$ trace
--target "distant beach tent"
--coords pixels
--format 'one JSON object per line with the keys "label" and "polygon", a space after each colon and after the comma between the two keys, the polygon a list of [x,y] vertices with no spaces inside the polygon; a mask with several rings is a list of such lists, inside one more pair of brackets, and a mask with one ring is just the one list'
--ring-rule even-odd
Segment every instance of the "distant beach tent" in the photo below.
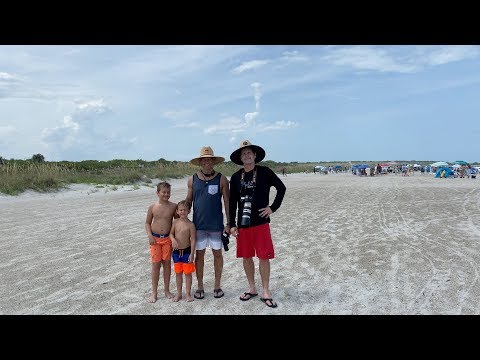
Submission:
{"label": "distant beach tent", "polygon": [[468,163],[466,161],[458,160],[454,162],[457,164],[460,165],[468,165]]}
{"label": "distant beach tent", "polygon": [[441,176],[441,172],[444,171],[445,171],[445,178],[450,177],[450,176],[453,177],[454,175],[453,170],[447,167],[440,167],[437,171],[435,177],[436,178],[440,178]]}
{"label": "distant beach tent", "polygon": [[314,167],[314,172],[319,173],[327,174],[328,172],[328,168],[326,166],[318,165]]}
{"label": "distant beach tent", "polygon": [[[366,164],[355,164],[357,165],[352,165],[352,172],[357,175],[365,175],[365,172],[361,170],[366,170],[370,166]],[[361,171],[358,171],[359,170]]]}
{"label": "distant beach tent", "polygon": [[438,162],[432,163],[431,166],[434,167],[448,166],[449,164],[446,162],[440,161]]}

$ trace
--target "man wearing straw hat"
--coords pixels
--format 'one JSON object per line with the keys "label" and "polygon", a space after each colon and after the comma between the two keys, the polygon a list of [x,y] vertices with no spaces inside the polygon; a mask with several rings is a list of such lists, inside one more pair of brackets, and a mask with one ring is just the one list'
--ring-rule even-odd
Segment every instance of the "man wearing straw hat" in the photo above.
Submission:
{"label": "man wearing straw hat", "polygon": [[[216,156],[210,146],[205,146],[200,149],[200,155],[189,162],[195,165],[200,166],[200,170],[187,180],[187,186],[188,187],[186,200],[193,204],[193,222],[197,230],[195,263],[196,275],[198,284],[197,289],[193,296],[197,299],[203,299],[205,295],[203,279],[204,271],[204,259],[207,246],[211,248],[214,258],[214,297],[219,298],[223,297],[224,293],[220,286],[223,267],[222,240],[222,232],[229,234],[230,227],[228,223],[229,213],[229,187],[227,178],[222,174],[215,171],[213,167],[218,164],[224,162],[225,158]],[[227,222],[224,226],[224,218],[222,210],[222,197]]]}
{"label": "man wearing straw hat", "polygon": [[[237,258],[243,258],[243,265],[248,283],[248,290],[240,296],[240,300],[247,301],[258,295],[255,282],[255,268],[253,258],[255,254],[259,260],[259,269],[263,291],[260,299],[269,307],[274,308],[278,305],[272,298],[269,287],[270,271],[270,259],[274,258],[274,249],[270,229],[270,215],[280,207],[286,191],[286,187],[277,175],[268,167],[256,165],[265,158],[265,150],[257,145],[253,145],[249,140],[243,140],[238,148],[230,156],[231,161],[243,167],[232,175],[230,182],[230,201],[229,222],[231,226],[230,231],[233,236],[237,238],[236,253]],[[277,190],[273,203],[269,206],[269,193],[272,186]],[[234,221],[238,204],[238,224]]]}

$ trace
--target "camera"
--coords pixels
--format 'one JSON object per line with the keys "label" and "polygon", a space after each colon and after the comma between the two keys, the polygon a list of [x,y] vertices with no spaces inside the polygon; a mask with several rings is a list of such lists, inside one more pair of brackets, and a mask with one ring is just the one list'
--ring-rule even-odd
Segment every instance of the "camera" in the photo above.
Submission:
{"label": "camera", "polygon": [[248,195],[246,195],[240,198],[243,203],[243,210],[240,225],[242,226],[246,226],[246,227],[250,226],[251,216],[252,197]]}
{"label": "camera", "polygon": [[229,243],[229,234],[225,232],[223,232],[222,235],[222,240],[223,246],[225,251],[228,251],[229,249],[228,245]]}

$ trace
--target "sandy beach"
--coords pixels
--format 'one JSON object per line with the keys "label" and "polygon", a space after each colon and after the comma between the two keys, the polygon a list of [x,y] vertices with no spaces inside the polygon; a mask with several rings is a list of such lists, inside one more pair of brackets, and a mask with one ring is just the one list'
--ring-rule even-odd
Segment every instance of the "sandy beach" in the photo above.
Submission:
{"label": "sandy beach", "polygon": [[[359,177],[348,173],[322,175],[310,173],[283,176],[287,191],[282,207],[272,215],[271,227],[277,257],[271,261],[271,292],[279,307],[270,309],[257,297],[244,302],[238,298],[248,288],[241,261],[235,257],[235,239],[231,238],[229,251],[225,252],[222,285],[225,296],[219,299],[213,298],[213,267],[211,251],[207,249],[205,269],[205,296],[203,300],[173,302],[161,296],[155,304],[147,302],[151,289],[151,263],[144,223],[148,205],[157,200],[154,187],[142,186],[138,189],[123,187],[116,191],[83,185],[53,194],[28,193],[15,197],[0,195],[0,314],[9,315],[158,315],[163,314],[250,315],[399,314],[480,314],[480,179],[435,179],[433,175]],[[172,201],[176,202],[186,197],[186,179],[172,180]],[[171,275],[171,290],[175,293],[175,274]],[[262,291],[257,269],[256,275],[257,289]],[[163,286],[160,280],[159,294],[163,296]],[[192,291],[196,289],[195,276]]]}

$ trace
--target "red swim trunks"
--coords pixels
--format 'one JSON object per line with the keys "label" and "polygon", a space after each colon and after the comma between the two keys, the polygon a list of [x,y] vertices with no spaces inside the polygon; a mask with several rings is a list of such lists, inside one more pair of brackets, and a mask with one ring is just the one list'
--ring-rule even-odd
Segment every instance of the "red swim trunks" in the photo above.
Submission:
{"label": "red swim trunks", "polygon": [[256,256],[260,259],[266,260],[267,259],[272,259],[275,257],[274,252],[273,241],[272,241],[269,223],[264,224],[247,228],[239,228],[238,231],[236,254],[236,258],[248,258]]}

